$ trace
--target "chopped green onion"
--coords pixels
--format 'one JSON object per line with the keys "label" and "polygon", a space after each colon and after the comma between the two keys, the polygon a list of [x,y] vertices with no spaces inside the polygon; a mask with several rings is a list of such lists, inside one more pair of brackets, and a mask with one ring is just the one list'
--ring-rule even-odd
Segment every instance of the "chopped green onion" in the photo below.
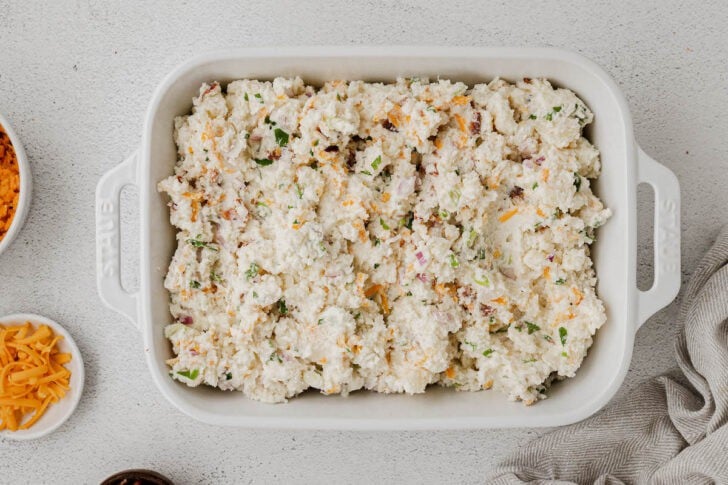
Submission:
{"label": "chopped green onion", "polygon": [[260,93],[256,93],[255,95],[254,93],[255,98],[256,98],[261,102],[259,103],[263,103],[262,95]]}
{"label": "chopped green onion", "polygon": [[536,190],[536,187],[537,189],[539,185],[538,182],[535,182],[532,187],[532,190]]}
{"label": "chopped green onion", "polygon": [[363,170],[364,171],[359,172],[362,174],[368,175],[371,176],[372,174],[371,172]]}
{"label": "chopped green onion", "polygon": [[559,335],[562,346],[565,346],[567,339],[567,337],[568,333],[566,328],[564,327],[559,327]]}
{"label": "chopped green onion", "polygon": [[449,195],[452,201],[456,204],[458,203],[461,197],[461,191],[458,189],[454,189],[450,191],[449,190]]}
{"label": "chopped green onion", "polygon": [[477,259],[482,260],[484,260],[486,256],[485,250],[484,248],[480,248],[477,253]]}
{"label": "chopped green onion", "polygon": [[190,380],[195,380],[199,375],[199,369],[196,369],[192,370],[178,371],[177,374]]}
{"label": "chopped green onion", "polygon": [[562,107],[563,106],[556,106],[552,108],[554,112],[558,112],[557,113],[561,111]]}
{"label": "chopped green onion", "polygon": [[488,348],[482,353],[484,357],[488,357],[495,352],[494,351],[492,348]]}
{"label": "chopped green onion", "polygon": [[477,277],[474,277],[474,282],[479,285],[482,286],[490,286],[490,283],[488,278],[486,277],[488,276],[483,275],[482,279],[478,279]]}
{"label": "chopped green onion", "polygon": [[268,166],[272,164],[274,162],[270,159],[264,158],[262,159],[254,159],[254,160],[258,165],[263,166]]}
{"label": "chopped green onion", "polygon": [[302,199],[304,191],[298,183],[295,184],[296,190],[296,192],[298,199]]}
{"label": "chopped green onion", "polygon": [[232,373],[228,372],[227,374],[226,372],[226,380],[231,380],[233,376],[232,377]]}
{"label": "chopped green onion", "polygon": [[538,119],[537,118],[536,114],[531,114],[529,117],[529,119],[534,120]]}
{"label": "chopped green onion", "polygon": [[289,134],[277,127],[274,131],[276,142],[280,147],[284,147],[288,145],[289,139]]}
{"label": "chopped green onion", "polygon": [[199,281],[193,280],[191,282],[190,280],[189,286],[194,289],[198,289],[201,287],[201,283]]}
{"label": "chopped green onion", "polygon": [[282,297],[277,303],[279,313],[282,315],[286,315],[288,313],[288,309],[285,301]]}
{"label": "chopped green onion", "polygon": [[472,248],[476,240],[478,235],[476,231],[473,229],[471,229],[468,236],[467,245],[468,248]]}
{"label": "chopped green onion", "polygon": [[386,224],[384,220],[380,217],[379,221],[382,228],[386,230],[390,230],[390,229],[389,225]]}
{"label": "chopped green onion", "polygon": [[554,283],[557,285],[564,285],[566,281],[566,280],[562,278],[558,278]]}
{"label": "chopped green onion", "polygon": [[533,323],[526,321],[525,320],[526,327],[527,325],[528,334],[530,335],[534,333],[536,331],[540,330],[540,327],[537,325]]}
{"label": "chopped green onion", "polygon": [[458,260],[454,253],[451,253],[449,256],[449,261],[450,265],[452,268],[456,268],[460,265]]}
{"label": "chopped green onion", "polygon": [[382,161],[381,156],[377,156],[371,164],[371,167],[375,170],[377,170],[380,165]]}

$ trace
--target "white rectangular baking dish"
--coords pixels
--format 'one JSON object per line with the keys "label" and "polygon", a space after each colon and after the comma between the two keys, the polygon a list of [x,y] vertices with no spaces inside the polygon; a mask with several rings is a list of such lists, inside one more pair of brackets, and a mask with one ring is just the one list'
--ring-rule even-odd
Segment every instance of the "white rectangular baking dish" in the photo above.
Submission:
{"label": "white rectangular baking dish", "polygon": [[[149,369],[159,389],[176,407],[196,419],[213,424],[252,427],[365,429],[418,429],[555,426],[575,422],[595,413],[615,394],[627,373],[637,327],[676,296],[680,282],[679,186],[674,174],[637,148],[626,102],[613,81],[595,64],[577,54],[549,48],[293,47],[289,48],[239,49],[201,56],[175,69],[159,86],[149,107],[141,147],[123,163],[107,173],[99,182],[96,201],[98,285],[102,301],[131,320],[143,335]],[[524,77],[548,77],[554,84],[574,90],[595,113],[595,121],[586,134],[602,153],[603,172],[594,189],[615,215],[599,232],[593,253],[599,282],[598,291],[607,308],[608,319],[577,376],[555,385],[548,399],[530,407],[511,402],[495,392],[460,393],[435,387],[423,395],[411,396],[357,392],[345,398],[308,393],[281,406],[253,402],[241,395],[202,387],[191,389],[169,378],[165,360],[173,355],[162,330],[171,319],[163,279],[175,246],[175,232],[169,222],[165,197],[156,191],[157,182],[172,173],[177,153],[173,140],[173,117],[190,112],[192,99],[203,82],[226,82],[241,78],[271,79],[276,76],[302,76],[310,84],[333,79],[362,79],[372,81],[391,81],[400,76],[440,77],[472,83],[486,81],[498,76],[514,81]],[[139,292],[127,293],[120,284],[119,235],[119,193],[126,184],[138,187],[141,213],[141,272]],[[636,288],[636,189],[642,181],[655,189],[655,285],[645,293]]]}

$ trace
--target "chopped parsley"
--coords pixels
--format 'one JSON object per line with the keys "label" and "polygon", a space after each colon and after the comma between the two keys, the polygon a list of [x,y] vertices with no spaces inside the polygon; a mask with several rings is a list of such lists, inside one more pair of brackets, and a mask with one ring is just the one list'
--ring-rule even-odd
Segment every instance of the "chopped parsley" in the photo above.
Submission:
{"label": "chopped parsley", "polygon": [[222,282],[223,280],[221,276],[219,275],[213,270],[212,272],[211,270],[210,279],[213,281],[218,282]]}
{"label": "chopped parsley", "polygon": [[254,97],[259,100],[260,103],[262,103],[264,102],[261,94],[260,93],[256,93],[255,92]]}
{"label": "chopped parsley", "polygon": [[232,373],[228,372],[227,374],[226,372],[226,380],[231,380],[233,376],[232,377]]}
{"label": "chopped parsley", "polygon": [[371,167],[375,170],[377,170],[379,166],[380,166],[382,161],[381,156],[377,156],[371,164]]}
{"label": "chopped parsley", "polygon": [[276,141],[276,142],[280,147],[284,147],[288,145],[289,139],[289,134],[279,128],[275,128],[274,133]]}
{"label": "chopped parsley", "polygon": [[199,281],[193,280],[191,280],[189,286],[194,289],[198,289],[201,287],[201,283]]}
{"label": "chopped parsley", "polygon": [[264,123],[275,127],[276,123],[277,122],[271,121],[269,116],[266,116],[264,120]]}
{"label": "chopped parsley", "polygon": [[259,274],[259,269],[260,269],[257,263],[253,262],[245,273],[247,279],[249,280],[253,278]]}
{"label": "chopped parsley", "polygon": [[439,211],[439,215],[441,219],[448,219],[449,217],[449,212],[446,210],[443,209]]}
{"label": "chopped parsley", "polygon": [[320,325],[325,321],[323,320],[325,319],[322,318],[318,319],[318,320],[317,324]]}
{"label": "chopped parsley", "polygon": [[484,260],[486,256],[485,250],[484,248],[480,248],[477,253],[477,259],[482,260]]}
{"label": "chopped parsley", "polygon": [[373,265],[374,269],[378,269],[380,265],[379,263],[376,263]]}
{"label": "chopped parsley", "polygon": [[567,339],[567,337],[568,333],[566,328],[564,327],[559,327],[559,336],[562,346],[565,346]]}
{"label": "chopped parsley", "polygon": [[561,111],[562,107],[563,106],[556,106],[552,108],[554,112],[558,113],[559,112]]}
{"label": "chopped parsley", "polygon": [[209,249],[213,251],[218,251],[218,249],[212,246],[211,243],[205,242],[201,240],[200,239],[201,235],[197,235],[197,237],[193,239],[188,239],[187,242],[188,243],[194,247],[199,248],[205,248]]}
{"label": "chopped parsley", "polygon": [[287,315],[288,313],[288,309],[285,301],[282,297],[277,303],[278,310],[281,315]]}
{"label": "chopped parsley", "polygon": [[577,192],[579,191],[581,186],[582,182],[580,175],[578,173],[574,172],[574,180],[573,184],[575,187]]}
{"label": "chopped parsley", "polygon": [[380,217],[379,221],[381,226],[384,230],[390,230],[390,226]]}
{"label": "chopped parsley", "polygon": [[263,166],[268,166],[272,164],[274,162],[270,159],[264,158],[262,159],[254,159],[254,160],[258,165]]}
{"label": "chopped parsley", "polygon": [[529,119],[534,120],[538,119],[537,118],[537,115],[535,114],[531,114],[529,117]]}
{"label": "chopped parsley", "polygon": [[191,380],[195,380],[199,375],[199,369],[195,369],[193,370],[178,371],[177,373],[178,375],[186,378]]}
{"label": "chopped parsley", "polygon": [[557,285],[564,285],[566,281],[564,278],[560,278],[553,282]]}
{"label": "chopped parsley", "polygon": [[543,336],[544,340],[548,341],[549,342],[553,342],[553,339],[548,335],[544,334]]}
{"label": "chopped parsley", "polygon": [[537,325],[533,323],[526,321],[525,322],[525,323],[527,327],[528,334],[530,335],[539,330],[540,330],[540,327]]}
{"label": "chopped parsley", "polygon": [[483,351],[482,355],[485,357],[490,357],[494,352],[495,351],[491,348],[489,348],[484,351]]}

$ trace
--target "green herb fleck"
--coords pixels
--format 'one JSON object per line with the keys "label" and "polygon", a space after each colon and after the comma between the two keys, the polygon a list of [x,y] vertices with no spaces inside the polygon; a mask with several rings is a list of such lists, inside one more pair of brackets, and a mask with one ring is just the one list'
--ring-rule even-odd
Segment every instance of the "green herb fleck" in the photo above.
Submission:
{"label": "green herb fleck", "polygon": [[552,121],[553,114],[551,112],[546,115],[545,114],[545,119],[548,121]]}
{"label": "green herb fleck", "polygon": [[477,348],[477,345],[467,340],[463,340],[464,344],[471,346],[471,347],[474,353],[475,352]]}
{"label": "green herb fleck", "polygon": [[377,156],[371,164],[371,167],[375,170],[377,170],[380,165],[382,161],[381,158],[381,156]]}
{"label": "green herb fleck", "polygon": [[277,360],[278,363],[282,363],[283,362],[281,358],[276,351],[275,353],[272,353],[269,359],[269,361]]}
{"label": "green herb fleck", "polygon": [[251,263],[249,268],[245,273],[247,279],[249,280],[258,275],[259,273],[259,269],[260,269],[257,263],[253,262],[254,263]]}
{"label": "green herb fleck", "polygon": [[533,323],[526,321],[525,320],[526,327],[527,325],[528,334],[530,335],[534,333],[536,331],[540,330],[540,327],[537,325]]}
{"label": "green herb fleck", "polygon": [[491,348],[489,348],[484,351],[483,351],[482,355],[485,357],[490,357],[494,352],[495,351]]}
{"label": "green herb fleck", "polygon": [[192,370],[178,371],[177,374],[190,380],[195,380],[199,375],[199,369],[196,369]]}
{"label": "green herb fleck", "polygon": [[256,291],[254,291],[252,292],[253,298],[256,298],[257,299],[259,295],[258,295]]}
{"label": "green herb fleck", "polygon": [[459,201],[461,197],[461,191],[458,189],[454,189],[449,191],[449,195],[453,203],[457,204]]}
{"label": "green herb fleck", "polygon": [[269,116],[266,116],[264,120],[264,123],[275,127],[276,123],[277,122],[271,121]]}
{"label": "green herb fleck", "polygon": [[244,99],[245,101],[249,101],[248,93],[246,93],[248,92],[244,93]]}
{"label": "green herb fleck", "polygon": [[490,286],[490,283],[488,278],[486,277],[488,276],[483,275],[482,279],[478,279],[477,277],[474,278],[474,282],[479,285],[482,286]]}
{"label": "green herb fleck", "polygon": [[474,229],[470,229],[470,230],[467,242],[467,246],[468,248],[472,248],[476,240],[478,235],[476,231]]}
{"label": "green herb fleck", "polygon": [[477,253],[477,259],[482,260],[484,260],[486,256],[486,253],[484,248],[480,248]]}
{"label": "green herb fleck", "polygon": [[375,238],[374,242],[374,246],[379,246],[381,242],[379,238]]}
{"label": "green herb fleck", "polygon": [[323,320],[325,319],[322,318],[318,319],[318,320],[317,324],[320,325],[325,321]]}
{"label": "green herb fleck", "polygon": [[579,191],[581,186],[582,182],[580,175],[578,173],[574,172],[574,180],[573,184],[575,187],[577,192]]}
{"label": "green herb fleck", "polygon": [[188,239],[187,242],[188,243],[194,247],[199,248],[205,248],[209,249],[213,251],[218,251],[218,249],[212,246],[211,243],[203,242],[205,241],[200,240],[201,235],[197,235],[197,237],[193,239]]}
{"label": "green herb fleck", "polygon": [[190,280],[189,286],[194,289],[198,289],[201,287],[201,283],[199,281],[193,280],[191,282]]}
{"label": "green herb fleck", "polygon": [[412,292],[413,291],[408,291],[406,294],[406,296],[411,296],[413,295]]}
{"label": "green herb fleck", "polygon": [[302,199],[304,191],[298,183],[295,184],[296,190],[296,192],[298,199]]}
{"label": "green herb fleck", "polygon": [[549,342],[553,342],[553,339],[548,335],[544,334],[543,336],[544,340],[548,341]]}
{"label": "green herb fleck", "polygon": [[371,176],[372,174],[371,172],[364,170],[359,173],[367,175]]}
{"label": "green herb fleck", "polygon": [[414,215],[412,211],[411,211],[406,215],[404,226],[409,229],[412,230],[413,221],[414,219]]}
{"label": "green herb fleck", "polygon": [[280,147],[284,147],[288,145],[289,139],[289,134],[277,127],[274,131],[276,142]]}
{"label": "green herb fleck", "polygon": [[439,215],[441,219],[448,219],[449,217],[449,212],[446,210],[443,209],[439,211]]}
{"label": "green herb fleck", "polygon": [[567,339],[567,337],[568,333],[566,328],[564,327],[559,327],[559,336],[562,346],[565,346]]}
{"label": "green herb fleck", "polygon": [[532,190],[536,190],[536,187],[537,189],[539,185],[538,182],[535,182],[532,187]]}
{"label": "green herb fleck", "polygon": [[536,359],[534,358],[529,358],[531,359],[523,360],[523,363],[532,363],[536,362]]}
{"label": "green herb fleck", "polygon": [[437,112],[436,108],[433,106],[429,106],[425,109],[428,111],[433,112]]}
{"label": "green herb fleck", "polygon": [[537,115],[535,114],[531,114],[529,117],[529,119],[534,120],[538,119],[537,118]]}
{"label": "green herb fleck", "polygon": [[254,160],[258,165],[263,166],[268,166],[272,164],[274,162],[270,159],[264,158],[262,159],[254,159]]}
{"label": "green herb fleck", "polygon": [[254,94],[254,97],[258,99],[260,103],[262,103],[264,102],[261,94],[259,93]]}
{"label": "green herb fleck", "polygon": [[385,221],[380,217],[379,221],[381,226],[384,230],[390,230],[389,224],[388,226]]}
{"label": "green herb fleck", "polygon": [[558,113],[559,112],[561,111],[562,107],[563,106],[556,106],[552,108],[554,112]]}
{"label": "green herb fleck", "polygon": [[450,265],[452,268],[456,268],[459,267],[460,264],[457,258],[454,253],[451,253],[449,256],[449,261]]}
{"label": "green herb fleck", "polygon": [[285,301],[282,297],[277,303],[279,314],[284,315],[288,314],[288,309]]}
{"label": "green herb fleck", "polygon": [[558,278],[554,283],[557,285],[564,285],[566,281],[566,280],[562,278]]}
{"label": "green herb fleck", "polygon": [[227,374],[226,372],[226,380],[231,380],[233,376],[232,377],[232,373],[228,372]]}
{"label": "green herb fleck", "polygon": [[213,281],[218,282],[222,282],[223,280],[221,276],[219,275],[213,270],[212,272],[211,270],[210,279]]}
{"label": "green herb fleck", "polygon": [[563,356],[561,357],[568,357],[568,355],[566,351],[562,351],[561,355]]}
{"label": "green herb fleck", "polygon": [[378,263],[376,263],[373,265],[374,269],[379,269],[377,268],[381,265]]}

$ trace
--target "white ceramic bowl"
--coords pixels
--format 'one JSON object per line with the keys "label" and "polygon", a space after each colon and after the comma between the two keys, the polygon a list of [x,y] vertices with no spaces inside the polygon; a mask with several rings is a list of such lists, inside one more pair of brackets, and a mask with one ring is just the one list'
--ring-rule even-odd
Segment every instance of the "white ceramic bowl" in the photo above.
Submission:
{"label": "white ceramic bowl", "polygon": [[0,242],[0,255],[8,248],[19,232],[27,216],[30,205],[32,193],[32,183],[30,166],[25,152],[19,138],[8,121],[0,113],[0,124],[9,137],[13,145],[16,154],[20,176],[20,190],[18,206],[8,232]]}
{"label": "white ceramic bowl", "polygon": [[64,366],[71,372],[70,389],[60,401],[49,406],[44,414],[30,429],[14,431],[0,431],[0,438],[15,440],[30,440],[43,437],[55,431],[73,414],[80,400],[83,391],[85,375],[82,356],[71,335],[58,323],[45,317],[33,314],[14,314],[0,318],[0,325],[11,325],[22,324],[29,321],[35,326],[44,324],[51,328],[55,334],[64,336],[58,343],[59,351],[72,354],[72,360]]}
{"label": "white ceramic bowl", "polygon": [[[680,197],[678,181],[671,172],[644,153],[636,144],[627,103],[612,79],[594,63],[577,54],[552,48],[379,47],[308,47],[239,49],[200,56],[174,70],[159,86],[149,106],[141,148],[102,178],[97,188],[97,276],[101,300],[130,319],[143,335],[149,369],[158,388],[175,406],[196,419],[218,425],[289,428],[414,429],[557,426],[578,421],[598,411],[617,392],[627,372],[638,327],[676,296],[680,283]],[[598,333],[586,359],[575,378],[555,384],[548,398],[531,407],[509,401],[497,392],[455,392],[434,386],[422,395],[410,396],[356,392],[345,398],[306,393],[284,405],[269,405],[249,400],[242,394],[201,387],[193,389],[171,379],[165,360],[173,356],[170,343],[164,338],[163,327],[170,322],[169,295],[162,283],[176,245],[175,230],[170,224],[166,197],[158,192],[157,183],[172,173],[178,156],[173,137],[174,117],[188,113],[202,83],[216,80],[223,83],[242,78],[264,79],[299,75],[314,85],[333,79],[361,79],[371,81],[392,81],[399,76],[437,77],[470,83],[487,81],[497,76],[513,81],[526,77],[546,77],[559,86],[574,90],[595,114],[595,122],[588,127],[587,136],[601,150],[603,170],[594,190],[615,215],[599,230],[593,253],[598,279],[597,290],[606,307],[608,320]],[[140,196],[141,221],[140,290],[132,294],[124,290],[120,282],[120,231],[119,194],[125,185],[136,185]],[[655,191],[655,283],[649,291],[639,291],[636,285],[637,213],[636,196],[638,183],[651,184]]]}

